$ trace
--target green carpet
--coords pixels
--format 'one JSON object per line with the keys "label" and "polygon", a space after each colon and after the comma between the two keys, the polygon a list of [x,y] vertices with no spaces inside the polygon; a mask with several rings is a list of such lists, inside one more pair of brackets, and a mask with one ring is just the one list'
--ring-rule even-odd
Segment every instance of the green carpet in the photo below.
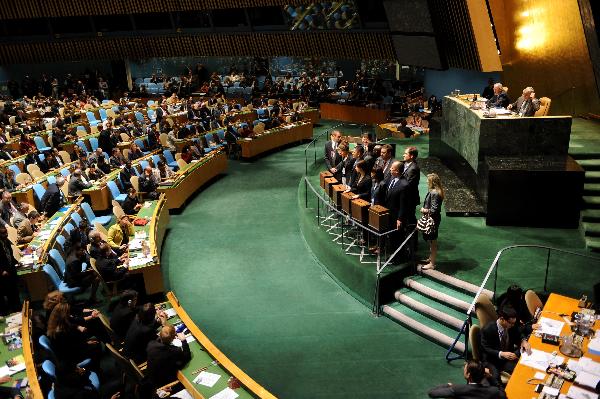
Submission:
{"label": "green carpet", "polygon": [[[173,215],[162,255],[163,271],[168,287],[174,290],[189,314],[218,347],[246,372],[275,395],[284,398],[424,398],[428,387],[449,381],[462,381],[461,364],[446,365],[444,349],[414,334],[384,317],[374,318],[367,308],[343,290],[331,279],[306,245],[299,229],[298,185],[304,171],[304,146],[297,146],[258,159],[250,163],[231,162],[228,174],[205,189],[178,215]],[[583,242],[577,230],[566,230],[487,227],[483,218],[444,218],[441,225],[439,269],[478,284],[499,248],[514,243],[542,243],[579,250],[583,248]],[[524,264],[529,266],[534,255],[520,255],[502,267],[508,281],[511,271],[526,287],[530,283],[519,274]],[[422,156],[426,156],[427,138],[418,138]],[[332,124],[325,123],[314,131],[318,133]],[[569,261],[564,272],[575,270]],[[413,141],[406,139],[397,141],[403,145]]]}

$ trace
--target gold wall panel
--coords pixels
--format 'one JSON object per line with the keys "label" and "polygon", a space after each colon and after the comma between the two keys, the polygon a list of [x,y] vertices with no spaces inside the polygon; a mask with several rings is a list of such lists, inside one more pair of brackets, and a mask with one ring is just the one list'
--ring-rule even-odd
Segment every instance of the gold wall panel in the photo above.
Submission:
{"label": "gold wall panel", "polygon": [[545,96],[552,99],[550,115],[577,115],[591,112],[600,113],[600,103],[587,46],[577,0],[489,0],[502,52],[501,59],[503,67],[503,84],[509,87],[509,97],[515,100],[526,86],[533,86],[537,97]]}

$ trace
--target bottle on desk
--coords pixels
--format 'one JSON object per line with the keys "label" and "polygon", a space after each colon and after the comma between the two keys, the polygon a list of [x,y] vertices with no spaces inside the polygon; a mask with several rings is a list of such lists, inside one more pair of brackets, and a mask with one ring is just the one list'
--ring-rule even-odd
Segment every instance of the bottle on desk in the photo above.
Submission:
{"label": "bottle on desk", "polygon": [[142,252],[144,256],[145,257],[149,256],[150,252],[150,249],[148,244],[146,240],[143,240],[142,243]]}

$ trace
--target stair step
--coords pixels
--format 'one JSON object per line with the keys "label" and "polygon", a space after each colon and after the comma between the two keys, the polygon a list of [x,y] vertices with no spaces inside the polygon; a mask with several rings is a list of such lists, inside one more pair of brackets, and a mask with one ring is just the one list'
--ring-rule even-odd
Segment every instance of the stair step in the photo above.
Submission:
{"label": "stair step", "polygon": [[586,171],[585,174],[585,182],[590,182],[588,183],[596,182],[600,182],[600,171]]}
{"label": "stair step", "polygon": [[600,252],[600,237],[591,237],[587,236],[585,237],[586,247],[592,251],[596,252]]}
{"label": "stair step", "polygon": [[582,198],[584,203],[584,207],[587,208],[591,208],[596,209],[600,208],[600,196],[583,196]]}
{"label": "stair step", "polygon": [[600,210],[598,209],[586,209],[581,212],[583,221],[592,222],[600,222]]}
{"label": "stair step", "polygon": [[403,294],[411,298],[416,301],[442,312],[455,318],[461,320],[463,320],[467,317],[465,312],[446,305],[437,301],[436,299],[430,298],[408,288],[405,287],[395,292],[395,295]]}
{"label": "stair step", "polygon": [[[447,285],[449,285],[461,291],[469,293],[474,295],[479,291],[479,286],[476,285],[443,273],[437,270],[421,270],[421,274]],[[492,291],[485,289],[482,292],[489,296],[491,299],[494,296]]]}
{"label": "stair step", "polygon": [[[450,336],[443,333],[418,321],[414,318],[408,315],[412,312],[404,308],[401,310],[396,309],[388,305],[384,305],[382,309],[384,314],[388,315],[392,319],[396,321],[405,327],[441,345],[446,348],[449,348],[452,344],[457,336]],[[454,348],[454,352],[462,354],[465,350],[465,346],[463,342],[459,341]]]}
{"label": "stair step", "polygon": [[[426,286],[424,279],[418,281],[413,277],[408,277],[404,279],[404,283],[407,287],[424,295],[462,311],[466,312],[470,306],[470,302],[458,298],[442,292],[442,290],[447,290],[447,287],[432,287],[436,284],[432,284],[430,279]],[[459,292],[455,292],[455,294],[460,294]],[[464,295],[457,295],[459,296],[465,297]]]}
{"label": "stair step", "polygon": [[440,323],[450,327],[458,331],[462,328],[464,321],[434,308],[428,305],[414,299],[404,293],[396,292],[395,297],[399,302],[415,311],[428,317]]}
{"label": "stair step", "polygon": [[600,159],[594,158],[596,159],[581,159],[577,160],[577,163],[583,168],[587,171],[600,171]]}
{"label": "stair step", "polygon": [[[598,153],[596,152],[587,152],[587,149],[580,147],[573,147],[569,149],[569,155],[577,161],[581,160],[590,159],[597,159],[598,157]],[[579,144],[582,145],[583,147],[583,144]]]}
{"label": "stair step", "polygon": [[584,186],[584,195],[600,195],[600,183],[585,183]]}
{"label": "stair step", "polygon": [[584,222],[582,223],[584,231],[584,232],[586,236],[600,236],[600,223],[598,222]]}

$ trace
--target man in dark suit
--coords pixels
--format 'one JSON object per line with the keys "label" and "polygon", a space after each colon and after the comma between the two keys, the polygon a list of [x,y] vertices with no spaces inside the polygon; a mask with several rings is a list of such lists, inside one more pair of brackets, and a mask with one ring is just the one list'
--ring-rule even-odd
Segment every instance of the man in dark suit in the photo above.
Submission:
{"label": "man in dark suit", "polygon": [[45,213],[47,217],[51,217],[53,215],[64,205],[65,201],[64,196],[60,188],[64,185],[65,181],[64,177],[61,176],[56,178],[56,183],[49,184],[41,200],[40,211]]}
{"label": "man in dark suit", "polygon": [[514,369],[522,352],[526,352],[530,353],[532,347],[516,325],[517,317],[516,311],[511,307],[505,305],[498,313],[499,317],[496,321],[488,323],[481,331],[481,344],[484,361],[494,366],[498,372],[505,371],[511,374]]}
{"label": "man in dark suit", "polygon": [[5,226],[0,225],[0,315],[5,315],[9,313],[19,311],[21,307],[18,288],[17,274],[16,267],[17,261],[14,257],[12,243],[8,237],[8,232]]}
{"label": "man in dark suit", "polygon": [[507,109],[511,110],[517,113],[521,116],[526,117],[533,117],[540,107],[540,103],[538,99],[535,98],[535,93],[533,87],[526,87],[523,91],[521,96],[520,96],[515,103],[508,105]]}
{"label": "man in dark suit", "polygon": [[388,183],[390,176],[390,171],[391,167],[394,162],[392,155],[393,149],[391,145],[387,144],[381,146],[380,155],[375,162],[374,167],[378,167],[382,169],[384,176],[384,182]]}
{"label": "man in dark suit", "polygon": [[429,398],[448,398],[471,399],[502,399],[506,397],[505,393],[498,387],[490,384],[486,376],[486,371],[484,367],[480,362],[473,360],[468,360],[463,369],[464,378],[467,380],[467,384],[457,384],[455,385],[450,383],[433,388],[428,392]]}
{"label": "man in dark suit", "polygon": [[68,190],[69,196],[77,197],[81,195],[83,190],[92,186],[90,182],[85,183],[82,178],[82,174],[81,169],[76,169],[73,173],[69,182]]}
{"label": "man in dark suit", "polygon": [[149,381],[152,381],[153,387],[160,387],[176,380],[177,380],[177,371],[183,368],[191,359],[191,353],[185,337],[182,333],[177,334],[177,338],[182,342],[181,348],[171,345],[176,335],[175,328],[171,325],[164,325],[160,331],[158,340],[152,341],[147,345],[147,366],[146,375]]}
{"label": "man in dark suit", "polygon": [[416,224],[415,209],[420,203],[419,189],[418,189],[420,178],[420,169],[417,163],[418,151],[416,147],[412,146],[406,148],[403,155],[404,163],[403,169],[400,176],[408,182],[407,195],[407,199],[409,202],[407,206],[410,210],[407,220],[408,224]]}
{"label": "man in dark suit", "polygon": [[156,339],[157,329],[160,325],[165,325],[167,321],[167,317],[163,310],[157,313],[155,306],[151,303],[145,303],[139,310],[135,318],[130,325],[125,336],[123,352],[137,364],[144,362],[147,358],[146,348],[150,342]]}
{"label": "man in dark suit", "polygon": [[102,130],[99,135],[98,140],[98,145],[102,150],[108,154],[111,154],[114,146],[111,137],[111,133],[112,127],[110,122],[108,122],[105,129]]}
{"label": "man in dark suit", "polygon": [[341,133],[335,129],[331,134],[331,140],[325,144],[324,153],[324,157],[327,168],[330,172],[334,173],[332,169],[334,169],[338,165],[341,160],[341,158],[338,153],[337,148],[339,144],[341,137]]}
{"label": "man in dark suit", "polygon": [[496,83],[493,87],[493,95],[487,100],[486,104],[488,108],[505,108],[509,105],[510,101],[507,95],[504,91],[503,87],[501,83]]}
{"label": "man in dark suit", "polygon": [[395,161],[390,168],[391,173],[389,181],[386,184],[385,203],[385,207],[390,210],[390,219],[395,226],[399,230],[406,225],[410,213],[409,186],[406,179],[401,178],[401,172],[403,167],[401,161]]}

